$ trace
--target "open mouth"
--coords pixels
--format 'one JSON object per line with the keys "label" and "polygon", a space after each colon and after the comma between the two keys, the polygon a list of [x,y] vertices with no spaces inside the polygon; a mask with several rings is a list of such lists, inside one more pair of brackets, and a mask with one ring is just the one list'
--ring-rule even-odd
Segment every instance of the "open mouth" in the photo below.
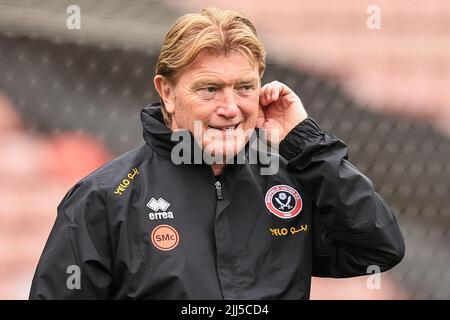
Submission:
{"label": "open mouth", "polygon": [[227,126],[208,126],[208,128],[225,132],[225,133],[230,132],[231,132],[239,127],[241,123],[236,123],[238,124]]}

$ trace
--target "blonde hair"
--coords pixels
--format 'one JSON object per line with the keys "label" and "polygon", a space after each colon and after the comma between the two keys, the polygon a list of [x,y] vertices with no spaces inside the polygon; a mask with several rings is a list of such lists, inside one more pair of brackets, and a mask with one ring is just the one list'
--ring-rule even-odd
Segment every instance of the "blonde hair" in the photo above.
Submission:
{"label": "blonde hair", "polygon": [[[211,6],[201,10],[201,13],[187,14],[178,19],[166,35],[156,64],[155,74],[164,76],[172,85],[175,85],[184,68],[194,61],[201,50],[208,49],[214,54],[227,54],[233,49],[245,55],[253,66],[256,61],[261,79],[266,67],[266,53],[263,44],[259,39],[254,25],[246,18],[239,13],[231,10],[221,10],[214,6]],[[164,119],[167,125],[170,126],[171,121],[170,117],[165,108],[162,98],[160,98]]]}

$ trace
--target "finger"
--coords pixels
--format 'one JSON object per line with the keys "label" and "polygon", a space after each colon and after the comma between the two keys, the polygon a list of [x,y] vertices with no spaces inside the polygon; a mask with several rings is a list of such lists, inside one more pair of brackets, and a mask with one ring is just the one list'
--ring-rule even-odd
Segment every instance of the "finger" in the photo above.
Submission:
{"label": "finger", "polygon": [[266,101],[266,104],[269,104],[275,101],[276,101],[275,96],[275,94],[276,86],[274,82],[272,82],[266,85],[264,96]]}
{"label": "finger", "polygon": [[264,105],[265,101],[263,93],[264,93],[264,89],[262,88],[260,88],[259,93],[259,102],[260,106]]}
{"label": "finger", "polygon": [[272,85],[270,88],[269,95],[269,99],[272,101],[274,101],[276,88],[276,85]]}
{"label": "finger", "polygon": [[269,83],[265,89],[265,93],[264,95],[266,100],[266,104],[270,104],[271,103],[270,99],[271,100],[270,96],[271,86]]}
{"label": "finger", "polygon": [[278,84],[274,86],[273,91],[271,96],[273,101],[276,101],[280,98],[282,90],[283,90],[283,87],[280,85]]}
{"label": "finger", "polygon": [[273,102],[277,101],[282,95],[283,90],[283,86],[280,82],[276,81],[273,81],[263,86],[260,90],[260,103],[264,106],[271,104]]}
{"label": "finger", "polygon": [[275,81],[270,82],[267,86],[267,96],[268,100],[273,100],[273,96],[275,87],[276,85]]}
{"label": "finger", "polygon": [[260,89],[260,103],[262,106],[266,106],[270,103],[268,103],[268,98],[267,94],[268,90],[268,85],[266,85]]}

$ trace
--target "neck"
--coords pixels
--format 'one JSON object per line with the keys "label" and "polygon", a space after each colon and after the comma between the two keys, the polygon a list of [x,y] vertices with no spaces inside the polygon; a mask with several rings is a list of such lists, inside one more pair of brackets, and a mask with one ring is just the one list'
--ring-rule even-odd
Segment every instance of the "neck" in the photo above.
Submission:
{"label": "neck", "polygon": [[211,165],[214,175],[216,176],[221,175],[224,169],[225,165],[226,164],[213,164]]}

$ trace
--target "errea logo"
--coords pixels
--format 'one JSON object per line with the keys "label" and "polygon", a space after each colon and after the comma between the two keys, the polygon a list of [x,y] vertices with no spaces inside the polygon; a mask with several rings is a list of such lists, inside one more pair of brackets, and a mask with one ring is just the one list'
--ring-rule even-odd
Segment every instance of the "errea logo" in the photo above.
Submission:
{"label": "errea logo", "polygon": [[148,207],[154,211],[156,211],[160,210],[164,211],[171,205],[168,202],[161,198],[160,197],[157,201],[156,199],[152,197],[150,201],[147,203],[147,207]]}
{"label": "errea logo", "polygon": [[149,213],[149,218],[150,220],[169,219],[174,219],[173,212],[169,211],[168,212],[166,211],[170,205],[171,204],[162,198],[160,198],[157,200],[152,197],[150,201],[147,203],[147,207],[154,211]]}

